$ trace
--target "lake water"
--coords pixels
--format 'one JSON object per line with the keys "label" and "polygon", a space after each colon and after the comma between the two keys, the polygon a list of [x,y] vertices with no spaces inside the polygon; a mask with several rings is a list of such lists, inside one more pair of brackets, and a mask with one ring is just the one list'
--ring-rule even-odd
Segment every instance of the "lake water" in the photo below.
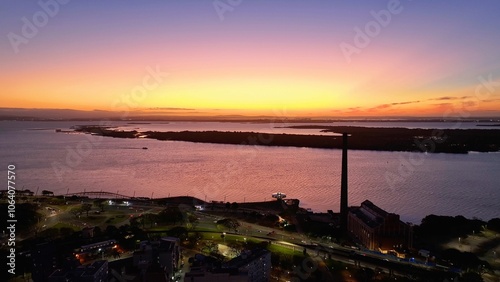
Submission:
{"label": "lake water", "polygon": [[[245,201],[271,200],[271,194],[278,191],[286,193],[289,198],[300,198],[302,206],[316,211],[339,210],[341,150],[335,150],[283,147],[262,147],[165,141],[145,139],[128,139],[106,138],[81,134],[54,133],[56,128],[69,129],[72,125],[93,124],[97,122],[34,122],[0,121],[0,172],[6,176],[7,164],[16,164],[17,189],[48,190],[61,194],[88,191],[105,191],[132,196],[157,197],[188,195],[208,200]],[[400,214],[403,220],[418,223],[426,214],[457,215],[487,219],[500,216],[500,153],[472,153],[467,155],[361,151],[350,150],[349,155],[349,205],[358,205],[367,198],[387,211]],[[167,131],[198,130],[252,131],[256,132],[320,134],[319,130],[307,130],[275,128],[267,124],[245,123],[220,123],[180,122],[164,124],[159,122],[150,124],[115,123],[116,126],[131,129]],[[425,123],[424,125],[409,124],[405,127],[450,128],[456,124]],[[385,122],[372,124],[360,123],[351,125],[396,127],[400,125]],[[386,179],[387,175],[397,176],[398,181],[394,186]],[[464,123],[461,128],[478,128],[473,124]],[[415,165],[408,165],[410,159]]]}

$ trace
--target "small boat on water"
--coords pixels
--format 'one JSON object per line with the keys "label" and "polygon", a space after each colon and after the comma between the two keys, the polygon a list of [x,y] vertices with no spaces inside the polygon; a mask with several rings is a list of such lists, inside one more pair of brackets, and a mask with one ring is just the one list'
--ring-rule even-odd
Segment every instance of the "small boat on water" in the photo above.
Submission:
{"label": "small boat on water", "polygon": [[286,194],[281,192],[276,192],[278,193],[274,193],[273,192],[272,197],[278,199],[282,199],[286,198]]}
{"label": "small boat on water", "polygon": [[147,150],[149,148],[147,147],[142,147],[143,150]]}

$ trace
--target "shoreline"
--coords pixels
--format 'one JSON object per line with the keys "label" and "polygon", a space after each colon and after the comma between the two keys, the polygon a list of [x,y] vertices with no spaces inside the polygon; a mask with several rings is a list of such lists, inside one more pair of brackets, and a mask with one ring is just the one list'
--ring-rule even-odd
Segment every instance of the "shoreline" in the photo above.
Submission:
{"label": "shoreline", "polygon": [[[98,200],[105,200],[110,199],[115,201],[120,200],[135,201],[138,203],[147,203],[159,205],[173,205],[196,206],[204,205],[209,210],[213,204],[218,209],[224,209],[225,203],[234,203],[238,204],[238,209],[243,210],[249,210],[269,213],[270,212],[278,213],[286,211],[278,201],[279,200],[258,201],[254,202],[220,201],[207,201],[191,196],[175,196],[154,198],[144,197],[121,197],[115,198],[115,196],[105,197],[100,197],[77,195],[71,195],[59,194],[61,195],[45,196],[40,195],[36,196],[31,196],[36,198],[41,197],[48,197],[71,199],[72,197],[79,200],[83,199]],[[472,216],[468,217],[461,214],[452,215],[444,214],[436,214],[430,213],[420,218],[416,221],[410,223],[419,225],[423,219],[428,216],[445,217],[463,217],[469,220],[473,220],[477,219],[485,222],[499,217],[483,218],[476,218]],[[307,208],[300,206],[300,198],[296,207],[297,209],[309,212]],[[317,214],[323,214],[330,213],[327,211],[313,211],[310,213]],[[335,215],[341,213],[339,212],[333,212]],[[288,200],[298,200],[296,199],[285,199]],[[399,216],[404,217],[404,215],[398,214]]]}
{"label": "shoreline", "polygon": [[[389,151],[403,151],[412,152],[466,154],[470,152],[500,152],[500,130],[490,129],[445,129],[441,130],[431,129],[382,128],[347,126],[292,126],[289,128],[320,129],[324,132],[349,133],[349,149],[354,150]],[[323,149],[342,149],[342,138],[338,136],[264,133],[248,132],[198,131],[164,132],[149,131],[141,132],[135,130],[125,131],[97,126],[81,126],[74,131],[107,137],[122,138],[146,138],[164,141],[183,141],[201,143],[266,146],[303,147]]]}

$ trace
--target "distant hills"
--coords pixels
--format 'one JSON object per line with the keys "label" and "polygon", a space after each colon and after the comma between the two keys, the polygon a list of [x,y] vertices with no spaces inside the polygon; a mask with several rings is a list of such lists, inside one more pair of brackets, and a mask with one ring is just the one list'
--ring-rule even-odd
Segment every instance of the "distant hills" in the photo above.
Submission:
{"label": "distant hills", "polygon": [[[312,118],[304,117],[279,117],[267,115],[252,116],[242,115],[200,115],[195,112],[187,112],[174,109],[162,109],[157,111],[143,110],[132,110],[128,113],[102,110],[89,110],[91,111],[68,109],[50,109],[28,108],[0,108],[0,120],[62,121],[67,120],[113,120],[136,121],[220,121],[247,122],[261,122],[312,123],[341,121],[345,122],[352,121],[364,121],[368,122],[373,121],[381,122],[385,121],[390,122],[400,121],[409,122],[452,122],[459,119],[450,118],[446,119],[438,117],[414,117],[410,116],[390,117],[365,117],[361,116],[351,117],[316,117]],[[483,116],[479,117],[463,118],[459,120],[462,122],[500,122],[500,116],[492,117]]]}

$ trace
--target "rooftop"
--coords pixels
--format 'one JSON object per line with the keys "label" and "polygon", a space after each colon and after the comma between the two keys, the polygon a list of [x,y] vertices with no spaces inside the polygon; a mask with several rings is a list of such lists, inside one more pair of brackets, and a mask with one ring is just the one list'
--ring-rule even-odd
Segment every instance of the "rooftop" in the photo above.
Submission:
{"label": "rooftop", "polygon": [[224,266],[224,267],[229,268],[240,268],[245,266],[251,262],[269,253],[270,252],[264,249],[255,249],[251,251],[246,251],[242,253],[242,254],[227,262]]}
{"label": "rooftop", "polygon": [[385,211],[374,204],[370,201],[368,200],[364,200],[366,201],[362,202],[361,206],[364,207],[368,208],[378,215],[382,217],[386,217],[388,214],[389,213]]}
{"label": "rooftop", "polygon": [[178,247],[180,242],[178,238],[170,237],[162,237],[160,240],[160,244],[159,249],[163,251],[167,251],[174,252],[175,250],[175,248],[177,245]]}
{"label": "rooftop", "polygon": [[103,268],[103,266],[109,263],[105,260],[94,261],[91,265],[80,266],[74,269],[58,269],[53,272],[50,276],[52,278],[64,278],[65,280],[69,281],[73,281],[73,280],[66,280],[68,279],[72,278],[85,277],[92,277]]}
{"label": "rooftop", "polygon": [[362,211],[360,207],[353,207],[350,209],[350,213],[354,214],[357,218],[361,219],[366,225],[372,228],[374,228],[382,224],[383,220],[382,218],[377,218],[377,220],[372,220],[372,218],[367,215]]}

